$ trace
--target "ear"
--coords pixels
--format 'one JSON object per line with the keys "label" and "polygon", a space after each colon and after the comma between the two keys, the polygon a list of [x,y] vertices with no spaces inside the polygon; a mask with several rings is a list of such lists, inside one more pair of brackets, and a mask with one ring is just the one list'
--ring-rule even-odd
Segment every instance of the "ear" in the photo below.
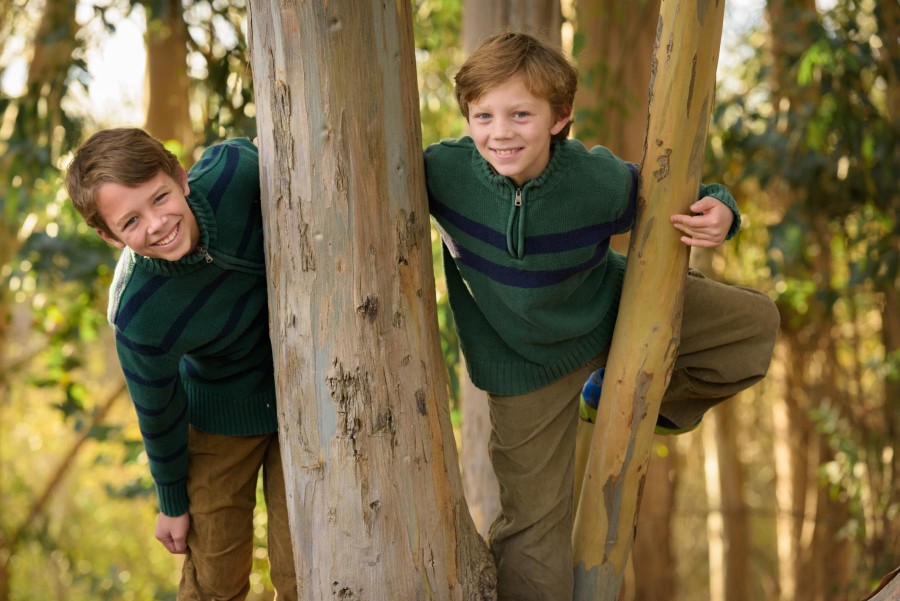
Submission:
{"label": "ear", "polygon": [[177,178],[177,182],[181,187],[184,195],[187,196],[190,191],[187,174],[185,169],[179,165],[178,169]]}
{"label": "ear", "polygon": [[105,241],[110,244],[116,247],[121,249],[125,247],[125,244],[109,234],[100,228],[95,228],[95,230],[100,237]]}
{"label": "ear", "polygon": [[572,113],[572,108],[566,106],[562,114],[557,115],[557,119],[551,128],[551,135],[555,135],[562,131],[567,124],[571,121]]}

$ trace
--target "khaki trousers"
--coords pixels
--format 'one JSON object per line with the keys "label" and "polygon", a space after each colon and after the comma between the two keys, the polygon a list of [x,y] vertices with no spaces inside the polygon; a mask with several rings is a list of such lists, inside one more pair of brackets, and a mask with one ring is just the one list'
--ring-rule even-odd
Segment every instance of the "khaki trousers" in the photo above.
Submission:
{"label": "khaki trousers", "polygon": [[[606,364],[606,350],[583,367],[532,393],[516,396],[489,395],[492,432],[488,449],[500,486],[501,512],[489,529],[489,543],[497,564],[499,600],[508,601],[565,601],[572,598],[574,584],[572,543],[574,480],[574,457],[580,391],[590,373]],[[687,278],[679,352],[660,412],[682,428],[695,423],[709,408],[759,381],[767,372],[779,323],[778,312],[770,298],[752,289],[727,286],[691,273]]]}
{"label": "khaki trousers", "polygon": [[191,521],[178,596],[179,601],[207,601],[244,600],[248,592],[253,556],[253,519],[259,470],[263,469],[263,484],[268,516],[268,548],[271,580],[281,601],[296,601],[298,596],[287,511],[285,489],[279,443],[277,433],[263,436],[242,437],[214,435],[191,428],[189,439],[188,491]]}

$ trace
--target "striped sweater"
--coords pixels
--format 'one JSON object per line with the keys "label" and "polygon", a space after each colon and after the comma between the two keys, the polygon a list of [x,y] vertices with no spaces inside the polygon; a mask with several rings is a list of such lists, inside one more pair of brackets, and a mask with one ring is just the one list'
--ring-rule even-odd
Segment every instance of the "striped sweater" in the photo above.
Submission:
{"label": "striped sweater", "polygon": [[[429,207],[444,241],[444,266],[450,303],[471,380],[476,386],[494,394],[515,395],[533,392],[583,365],[610,344],[619,304],[626,258],[610,249],[610,236],[630,230],[635,218],[638,168],[599,146],[589,151],[575,139],[554,143],[549,164],[540,176],[518,187],[512,179],[496,174],[478,152],[470,137],[457,140],[445,140],[426,149],[425,160]],[[729,206],[736,215],[729,238],[739,229],[740,219],[735,200],[722,185],[701,186],[699,197],[711,195]]]}
{"label": "striped sweater", "polygon": [[118,265],[111,290],[109,316],[115,330],[117,352],[135,408],[162,514],[177,516],[187,512],[188,424],[205,432],[242,437],[277,431],[272,354],[269,337],[257,150],[250,141],[236,138],[208,148],[188,174],[190,191],[187,201],[197,219],[204,253],[196,252],[176,262],[143,257],[125,248]]}

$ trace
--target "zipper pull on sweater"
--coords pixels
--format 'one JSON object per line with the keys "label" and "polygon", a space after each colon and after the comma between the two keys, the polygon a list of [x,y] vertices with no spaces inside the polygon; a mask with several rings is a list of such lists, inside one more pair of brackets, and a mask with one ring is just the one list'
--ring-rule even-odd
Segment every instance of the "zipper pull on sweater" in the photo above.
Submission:
{"label": "zipper pull on sweater", "polygon": [[206,248],[202,246],[197,246],[197,252],[203,255],[205,262],[208,264],[213,262],[213,259]]}

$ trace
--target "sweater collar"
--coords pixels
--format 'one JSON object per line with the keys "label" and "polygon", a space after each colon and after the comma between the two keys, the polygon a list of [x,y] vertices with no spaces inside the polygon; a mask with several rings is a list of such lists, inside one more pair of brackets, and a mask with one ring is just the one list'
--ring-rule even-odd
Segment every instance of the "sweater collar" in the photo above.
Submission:
{"label": "sweater collar", "polygon": [[[135,253],[136,266],[157,275],[170,276],[188,273],[195,271],[206,264],[206,257],[204,253],[195,251],[176,261],[145,257]],[[206,249],[215,248],[217,241],[217,228],[213,212],[204,195],[200,192],[191,191],[185,199],[197,220],[200,234],[199,247]]]}
{"label": "sweater collar", "polygon": [[551,150],[548,165],[538,177],[526,182],[522,186],[518,186],[511,178],[498,174],[489,163],[478,151],[472,139],[467,136],[461,139],[471,145],[472,149],[471,163],[474,172],[480,181],[496,192],[504,194],[512,188],[530,189],[531,194],[548,194],[559,182],[564,180],[570,163],[571,153],[570,140],[559,141],[555,140],[551,141]]}

